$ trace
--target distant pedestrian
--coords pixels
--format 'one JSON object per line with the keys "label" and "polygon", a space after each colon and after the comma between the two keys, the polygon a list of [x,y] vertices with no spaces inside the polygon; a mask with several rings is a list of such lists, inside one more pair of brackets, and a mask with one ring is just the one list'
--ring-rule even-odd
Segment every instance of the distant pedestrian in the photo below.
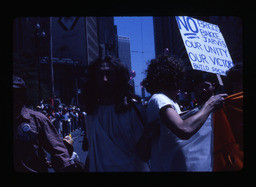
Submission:
{"label": "distant pedestrian", "polygon": [[69,114],[67,108],[64,108],[62,112],[61,118],[62,124],[62,134],[64,138],[67,134],[68,136],[70,132],[70,127],[69,123],[70,119],[69,118]]}
{"label": "distant pedestrian", "polygon": [[89,172],[121,172],[148,171],[148,167],[146,163],[141,160],[137,153],[136,146],[143,132],[143,126],[133,106],[132,97],[132,89],[129,83],[129,75],[128,71],[121,63],[118,59],[116,59],[108,56],[102,59],[98,59],[89,65],[88,70],[88,80],[84,88],[85,110],[87,114],[86,117],[86,125],[88,140]]}
{"label": "distant pedestrian", "polygon": [[80,112],[80,118],[79,116],[80,120],[81,132],[81,135],[85,135],[86,133],[86,112],[82,111],[84,112]]}
{"label": "distant pedestrian", "polygon": [[71,123],[71,132],[72,132],[77,128],[78,118],[77,114],[74,108],[70,111],[69,115],[70,113]]}
{"label": "distant pedestrian", "polygon": [[61,134],[60,128],[61,118],[61,114],[59,110],[60,109],[56,109],[55,115],[55,119],[54,124],[56,129],[59,135],[60,134]]}

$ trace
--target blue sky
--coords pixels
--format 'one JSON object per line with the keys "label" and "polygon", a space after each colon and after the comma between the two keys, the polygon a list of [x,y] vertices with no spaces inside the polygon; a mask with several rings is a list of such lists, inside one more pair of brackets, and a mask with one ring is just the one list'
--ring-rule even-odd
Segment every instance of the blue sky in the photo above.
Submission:
{"label": "blue sky", "polygon": [[[130,38],[131,60],[131,66],[133,71],[134,69],[136,73],[136,77],[134,78],[135,82],[135,93],[140,96],[141,96],[141,90],[140,83],[143,79],[145,76],[144,71],[145,71],[147,67],[146,63],[153,58],[155,58],[154,36],[153,25],[153,17],[114,17],[114,24],[117,25],[117,34],[121,36],[125,36]],[[150,95],[146,93],[146,96]]]}

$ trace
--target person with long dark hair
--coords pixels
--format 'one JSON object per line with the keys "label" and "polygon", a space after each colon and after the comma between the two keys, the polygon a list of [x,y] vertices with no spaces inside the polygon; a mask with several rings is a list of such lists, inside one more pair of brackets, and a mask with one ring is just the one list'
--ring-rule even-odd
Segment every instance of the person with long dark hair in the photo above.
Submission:
{"label": "person with long dark hair", "polygon": [[141,160],[136,150],[136,146],[143,131],[143,124],[135,110],[134,105],[133,92],[132,87],[129,83],[129,71],[121,63],[119,59],[108,56],[107,55],[106,57],[97,59],[89,65],[88,70],[87,79],[83,91],[83,103],[87,114],[86,119],[86,133],[88,140],[88,147],[89,169],[90,172],[115,172],[138,171],[147,171],[149,170],[146,163]]}
{"label": "person with long dark hair", "polygon": [[[212,170],[209,151],[210,146],[206,140],[208,135],[199,131],[207,119],[211,112],[221,107],[225,97],[228,94],[222,94],[211,96],[197,113],[191,116],[186,119],[182,119],[180,115],[181,111],[177,101],[177,95],[178,91],[181,87],[181,82],[185,75],[185,72],[181,63],[183,62],[173,57],[162,56],[151,60],[146,71],[146,77],[143,82],[146,89],[152,96],[149,101],[147,111],[148,124],[152,124],[152,122],[156,121],[155,126],[159,126],[158,134],[154,135],[152,139],[151,156],[150,160],[151,164],[151,171],[208,171]],[[201,149],[202,146],[207,149]]]}

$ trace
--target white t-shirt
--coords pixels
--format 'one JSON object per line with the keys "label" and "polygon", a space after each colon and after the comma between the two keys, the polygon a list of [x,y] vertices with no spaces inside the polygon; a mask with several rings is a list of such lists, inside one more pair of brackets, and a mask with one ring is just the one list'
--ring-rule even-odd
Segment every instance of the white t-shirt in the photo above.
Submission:
{"label": "white t-shirt", "polygon": [[160,135],[154,138],[152,142],[151,157],[150,161],[151,163],[151,171],[212,171],[212,163],[213,138],[212,131],[211,114],[205,123],[198,132],[193,135],[189,140],[182,140],[180,139],[160,121],[159,110],[163,107],[167,105],[171,105],[174,110],[179,114],[181,111],[179,105],[165,95],[160,93],[153,95],[149,101],[148,106],[147,114],[148,122],[151,122],[155,120],[159,120],[160,128]]}
{"label": "white t-shirt", "polygon": [[132,109],[124,113],[116,113],[114,105],[108,106],[99,106],[96,112],[92,115],[88,114],[86,120],[86,124],[88,140],[89,171],[94,172],[125,172],[132,171],[130,172],[143,171],[149,171],[148,165],[140,159],[135,150],[136,144],[140,138],[143,132],[143,126],[136,112]]}

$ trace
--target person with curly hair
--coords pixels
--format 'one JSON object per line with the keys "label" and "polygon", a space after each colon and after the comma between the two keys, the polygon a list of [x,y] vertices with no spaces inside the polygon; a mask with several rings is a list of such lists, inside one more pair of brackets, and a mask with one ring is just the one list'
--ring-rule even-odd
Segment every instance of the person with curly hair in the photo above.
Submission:
{"label": "person with curly hair", "polygon": [[84,98],[85,112],[87,113],[86,122],[87,136],[88,140],[89,172],[106,172],[149,171],[147,164],[141,160],[136,150],[137,148],[137,144],[143,131],[143,124],[135,110],[133,96],[132,87],[129,83],[129,71],[121,63],[119,59],[107,56],[96,60],[88,66],[88,76],[83,90]]}
{"label": "person with curly hair", "polygon": [[176,95],[181,86],[181,82],[185,75],[185,72],[182,66],[182,62],[173,57],[162,56],[151,60],[146,71],[146,77],[143,82],[148,92],[152,95],[149,101],[147,111],[147,116],[148,124],[150,124],[154,130],[152,133],[151,156],[150,160],[151,164],[151,171],[207,171],[212,170],[211,162],[209,160],[209,154],[204,153],[208,150],[201,149],[200,146],[208,147],[203,144],[205,133],[198,133],[212,111],[220,108],[227,94],[222,94],[211,96],[197,113],[191,116],[186,119],[182,119],[180,115],[181,111],[179,106],[177,103]]}

